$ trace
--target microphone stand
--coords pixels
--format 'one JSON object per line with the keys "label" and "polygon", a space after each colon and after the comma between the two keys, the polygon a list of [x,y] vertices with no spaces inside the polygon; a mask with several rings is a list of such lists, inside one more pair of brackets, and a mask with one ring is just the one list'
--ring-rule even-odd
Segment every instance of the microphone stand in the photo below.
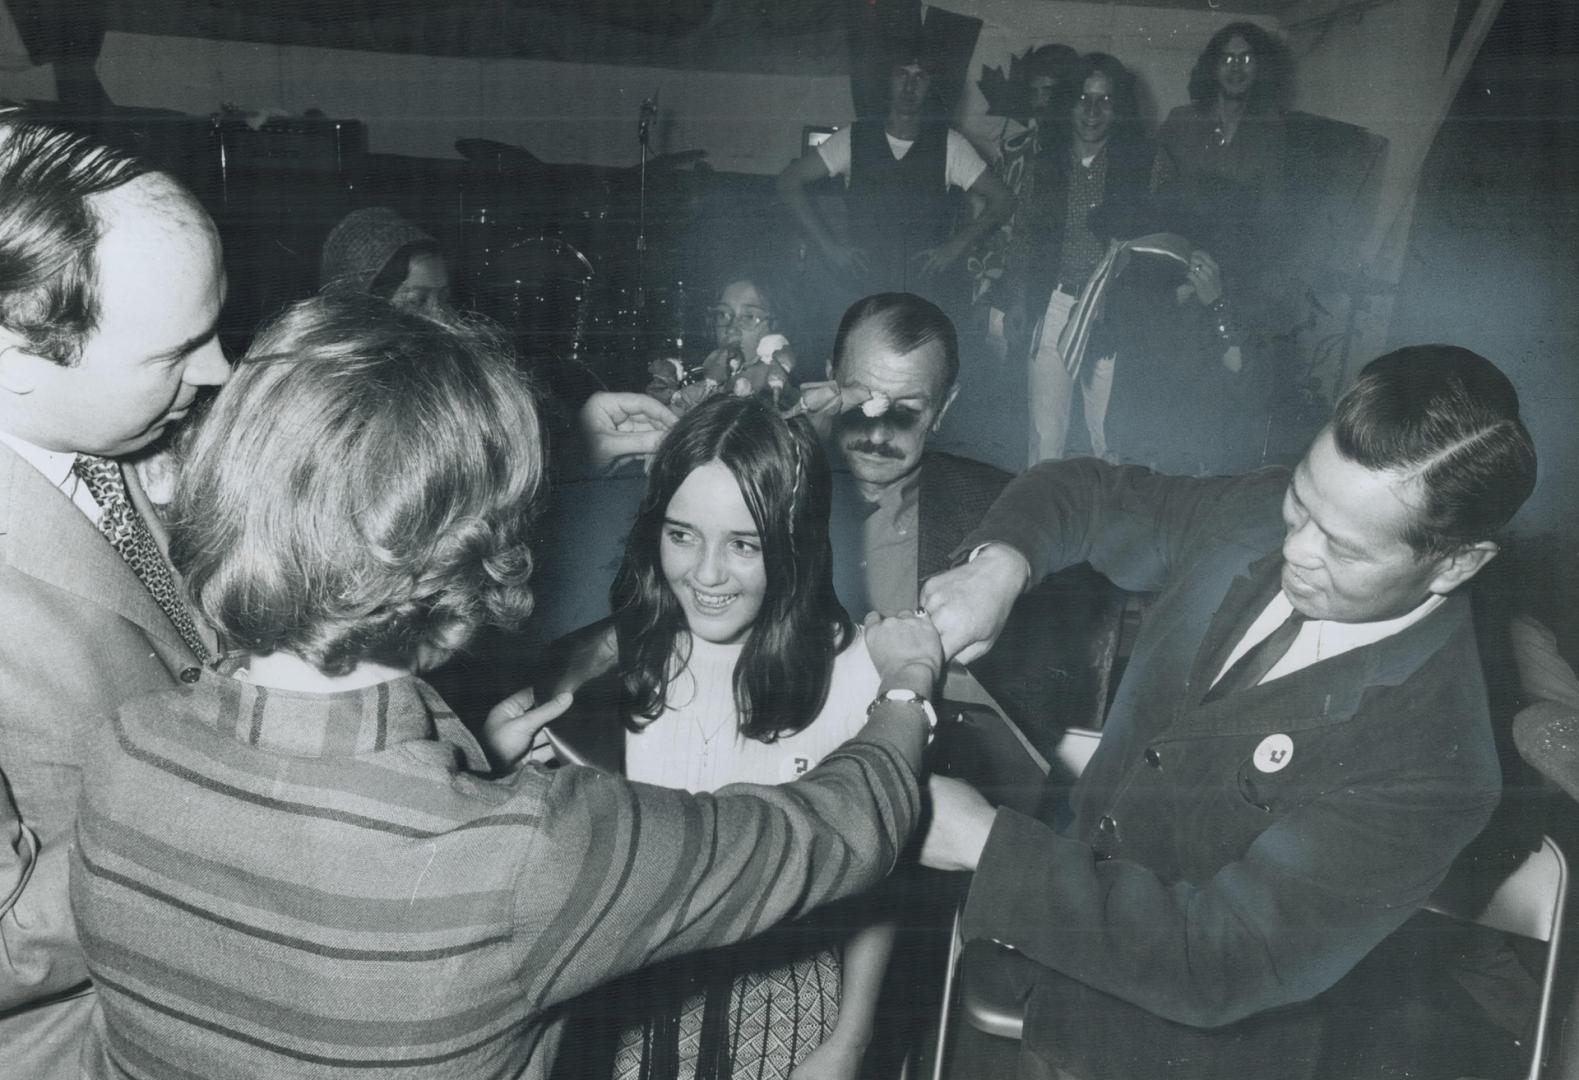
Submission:
{"label": "microphone stand", "polygon": [[658,90],[652,96],[644,100],[640,108],[638,135],[640,147],[638,232],[636,240],[637,264],[636,302],[638,312],[645,308],[645,260],[646,244],[645,229],[647,165],[650,143],[650,122],[657,112]]}

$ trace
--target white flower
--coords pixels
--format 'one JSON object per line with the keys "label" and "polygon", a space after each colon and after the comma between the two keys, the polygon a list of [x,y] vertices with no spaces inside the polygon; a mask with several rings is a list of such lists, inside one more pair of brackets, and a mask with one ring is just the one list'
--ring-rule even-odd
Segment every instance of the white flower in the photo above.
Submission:
{"label": "white flower", "polygon": [[755,354],[756,358],[763,361],[771,361],[776,353],[780,350],[787,348],[789,344],[785,335],[776,333],[764,336],[758,343]]}

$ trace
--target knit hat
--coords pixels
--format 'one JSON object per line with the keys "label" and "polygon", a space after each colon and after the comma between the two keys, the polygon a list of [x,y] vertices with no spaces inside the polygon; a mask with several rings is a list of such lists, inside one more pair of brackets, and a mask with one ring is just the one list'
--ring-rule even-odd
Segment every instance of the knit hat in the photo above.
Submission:
{"label": "knit hat", "polygon": [[434,238],[387,207],[371,207],[353,211],[338,223],[328,236],[322,252],[319,283],[322,288],[332,282],[365,292],[393,256],[405,246],[418,242],[434,242]]}

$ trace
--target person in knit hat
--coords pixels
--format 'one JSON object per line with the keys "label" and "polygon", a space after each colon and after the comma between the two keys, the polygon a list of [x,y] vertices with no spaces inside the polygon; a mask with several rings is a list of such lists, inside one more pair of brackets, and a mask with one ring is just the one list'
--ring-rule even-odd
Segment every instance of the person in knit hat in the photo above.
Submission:
{"label": "person in knit hat", "polygon": [[422,311],[448,306],[451,277],[435,238],[386,207],[368,207],[351,212],[334,227],[325,243],[320,264],[320,289],[341,288],[377,295],[407,309]]}

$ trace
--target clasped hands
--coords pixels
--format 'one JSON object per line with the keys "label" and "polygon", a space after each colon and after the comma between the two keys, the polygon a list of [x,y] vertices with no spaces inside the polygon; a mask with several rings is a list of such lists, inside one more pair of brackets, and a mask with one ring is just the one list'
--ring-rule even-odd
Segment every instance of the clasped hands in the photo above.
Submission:
{"label": "clasped hands", "polygon": [[[972,558],[923,582],[919,602],[937,630],[945,654],[966,664],[986,653],[1000,636],[1014,603],[1032,577],[1030,564],[1017,550],[1000,544],[988,544],[977,551]],[[952,871],[975,871],[997,812],[980,793],[964,781],[934,774],[928,780],[932,814],[920,851],[920,862],[930,868]]]}

